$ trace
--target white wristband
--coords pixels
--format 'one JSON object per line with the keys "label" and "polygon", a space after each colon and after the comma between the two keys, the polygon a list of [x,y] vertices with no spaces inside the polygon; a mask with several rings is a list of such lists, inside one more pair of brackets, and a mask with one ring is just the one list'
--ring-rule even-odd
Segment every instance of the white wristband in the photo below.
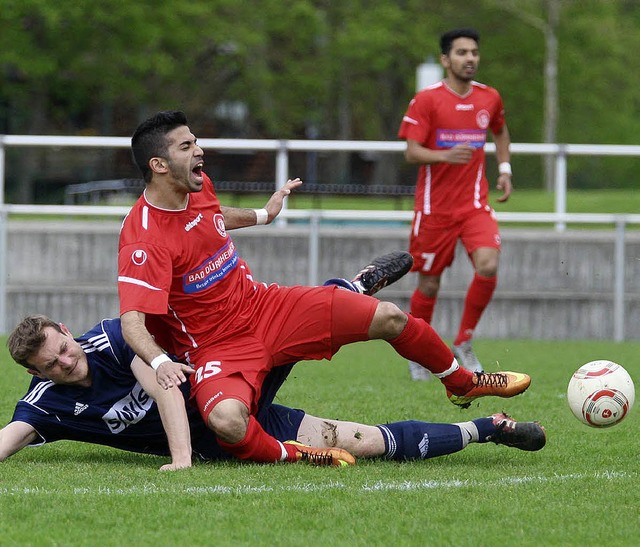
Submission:
{"label": "white wristband", "polygon": [[512,171],[511,164],[508,162],[503,162],[498,165],[498,170],[500,175],[505,174],[512,175]]}
{"label": "white wristband", "polygon": [[156,357],[150,362],[150,366],[155,370],[157,370],[160,365],[165,362],[170,361],[172,361],[170,357],[163,353]]}
{"label": "white wristband", "polygon": [[263,225],[267,224],[268,218],[268,212],[266,209],[262,208],[263,209],[256,209],[254,210],[256,215],[256,225]]}

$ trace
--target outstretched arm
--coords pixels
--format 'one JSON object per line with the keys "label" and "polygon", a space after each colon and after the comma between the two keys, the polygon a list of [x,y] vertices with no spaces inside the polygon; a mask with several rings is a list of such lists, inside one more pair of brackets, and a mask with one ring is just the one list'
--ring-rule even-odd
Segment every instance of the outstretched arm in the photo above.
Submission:
{"label": "outstretched arm", "polygon": [[30,425],[24,422],[17,421],[10,423],[0,430],[0,461],[3,461],[37,439],[38,435],[35,429]]}
{"label": "outstretched arm", "polygon": [[154,371],[140,358],[136,357],[132,363],[131,368],[138,381],[146,393],[154,399],[157,405],[167,437],[172,460],[170,464],[163,465],[159,470],[173,470],[190,467],[192,462],[191,457],[192,453],[189,424],[185,406],[185,401],[180,390],[177,386],[165,390],[157,383]]}
{"label": "outstretched arm", "polygon": [[[258,224],[270,224],[278,215],[282,209],[285,198],[296,188],[300,186],[303,182],[298,178],[288,180],[286,184],[272,195],[265,206],[263,210],[257,210],[246,208],[240,208],[221,206],[221,210],[223,214],[226,229],[229,230],[251,226]],[[260,211],[266,211],[266,217],[261,218],[260,215],[265,214]]]}

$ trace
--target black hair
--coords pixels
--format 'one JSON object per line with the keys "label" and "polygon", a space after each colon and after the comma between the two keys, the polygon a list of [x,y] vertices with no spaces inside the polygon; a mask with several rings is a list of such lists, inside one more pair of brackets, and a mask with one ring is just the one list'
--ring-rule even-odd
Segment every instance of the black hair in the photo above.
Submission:
{"label": "black hair", "polygon": [[188,125],[186,115],[180,111],[162,111],[140,124],[134,133],[131,140],[131,145],[133,160],[141,171],[145,182],[150,182],[152,173],[149,165],[149,160],[154,157],[162,157],[166,156],[168,143],[165,137],[167,133],[178,127]]}
{"label": "black hair", "polygon": [[471,28],[460,28],[451,30],[441,35],[440,40],[440,47],[442,55],[449,55],[452,47],[453,41],[459,38],[469,38],[473,40],[479,45],[480,38],[479,33],[475,30]]}

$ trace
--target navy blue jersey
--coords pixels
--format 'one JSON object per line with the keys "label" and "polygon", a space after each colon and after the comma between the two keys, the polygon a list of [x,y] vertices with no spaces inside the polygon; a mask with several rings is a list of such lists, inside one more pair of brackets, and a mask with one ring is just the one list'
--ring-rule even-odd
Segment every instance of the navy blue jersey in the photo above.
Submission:
{"label": "navy blue jersey", "polygon": [[[34,446],[59,440],[72,440],[105,445],[129,451],[169,456],[169,448],[157,405],[138,383],[130,367],[135,355],[123,338],[119,319],[106,319],[85,334],[77,338],[86,354],[92,379],[91,387],[56,385],[52,381],[34,377],[25,396],[17,403],[12,420],[28,423],[36,430],[40,438],[33,442]],[[258,419],[266,431],[280,440],[295,440],[304,412],[272,404],[273,398],[291,369],[292,365],[276,368],[264,384]],[[214,435],[205,425],[197,410],[187,403],[187,411],[191,428],[192,448],[195,456],[207,460],[229,458],[216,443]],[[189,383],[180,386],[186,401],[188,401]]]}

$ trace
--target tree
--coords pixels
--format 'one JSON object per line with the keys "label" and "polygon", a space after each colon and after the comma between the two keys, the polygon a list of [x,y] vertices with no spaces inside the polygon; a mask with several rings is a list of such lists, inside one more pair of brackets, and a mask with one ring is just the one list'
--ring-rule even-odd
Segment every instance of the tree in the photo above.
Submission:
{"label": "tree", "polygon": [[[560,17],[560,0],[543,0],[542,4],[536,1],[532,7],[531,2],[517,2],[513,0],[505,1],[499,3],[494,0],[490,0],[490,4],[500,8],[543,34],[545,46],[544,79],[544,111],[542,139],[546,143],[557,143],[558,101],[558,44],[557,33]],[[550,156],[544,156],[544,185],[549,190],[553,190],[555,181],[554,158]]]}
{"label": "tree", "polygon": [[[200,135],[282,138],[395,139],[401,116],[415,91],[415,68],[430,55],[438,58],[438,35],[449,28],[472,25],[482,33],[480,80],[498,88],[503,97],[514,142],[636,142],[639,77],[633,69],[640,40],[640,4],[634,1],[566,0],[484,0],[476,3],[463,0],[367,0],[257,0],[196,0],[178,5],[171,0],[96,0],[92,2],[73,0],[0,0],[0,109],[0,126],[10,133],[53,134],[128,134],[148,112],[178,107],[188,112]],[[55,172],[52,165],[43,161],[43,151],[31,150],[27,154],[11,151],[7,157],[14,200],[33,201],[34,179]],[[599,179],[632,180],[637,168],[633,161],[588,159],[571,161],[570,174],[577,185],[596,186]],[[132,170],[128,155],[104,156],[79,168],[72,164],[71,152],[57,152],[57,165],[67,165],[65,173],[73,182]],[[387,182],[414,181],[414,170],[400,159],[387,157],[377,162],[375,180]],[[322,180],[352,181],[348,154],[323,160]],[[518,184],[538,185],[542,177],[538,158],[515,157]],[[240,113],[236,119],[225,114]]]}
{"label": "tree", "polygon": [[[219,19],[205,2],[174,3],[168,0],[142,0],[132,3],[109,0],[90,2],[63,0],[53,3],[43,0],[3,0],[0,15],[0,62],[3,72],[0,100],[8,104],[6,126],[11,133],[55,134],[131,132],[132,119],[138,119],[141,104],[156,109],[189,104],[188,90],[194,88],[199,69],[210,69],[207,84],[215,82],[223,86],[228,74],[227,70],[216,71],[216,61],[225,56],[224,45],[230,36],[223,18]],[[17,189],[17,201],[33,201],[33,183],[39,163],[40,150],[12,156],[12,165],[19,165],[13,187]],[[217,8],[222,12],[241,2],[217,2]],[[197,30],[203,22],[209,32],[204,36]],[[202,96],[214,90],[210,88],[201,90]]]}

